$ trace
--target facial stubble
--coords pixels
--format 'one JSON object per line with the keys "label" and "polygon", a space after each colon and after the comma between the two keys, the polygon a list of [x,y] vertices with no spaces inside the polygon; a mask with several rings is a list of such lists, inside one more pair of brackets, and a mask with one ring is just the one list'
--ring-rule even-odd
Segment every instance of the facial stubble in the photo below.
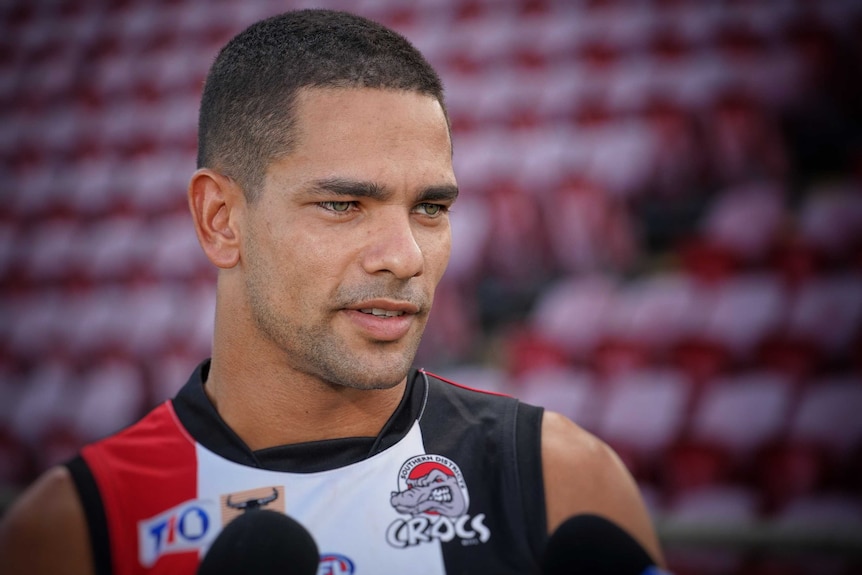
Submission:
{"label": "facial stubble", "polygon": [[[282,353],[286,364],[293,370],[317,379],[331,386],[359,389],[389,389],[404,381],[418,350],[431,302],[422,302],[404,286],[378,285],[354,289],[339,287],[331,299],[332,308],[322,311],[306,300],[287,305],[280,300],[278,292],[282,283],[274,275],[274,264],[264,261],[257,252],[255,238],[250,236],[246,244],[245,265],[248,308],[255,327],[262,337]],[[390,297],[417,302],[424,310],[416,316],[417,327],[401,340],[394,342],[364,341],[360,351],[335,329],[338,320],[337,315],[351,302],[371,300],[377,297]]]}

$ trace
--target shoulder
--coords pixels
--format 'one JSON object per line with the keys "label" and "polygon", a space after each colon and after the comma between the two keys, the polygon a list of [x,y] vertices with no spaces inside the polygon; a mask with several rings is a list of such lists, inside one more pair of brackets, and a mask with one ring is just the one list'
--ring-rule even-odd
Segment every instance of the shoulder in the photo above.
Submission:
{"label": "shoulder", "polygon": [[164,467],[179,465],[186,461],[194,450],[195,440],[179,420],[171,402],[164,402],[154,408],[141,419],[112,435],[85,446],[80,452],[94,474],[98,476],[112,476],[128,469],[118,463],[130,460],[137,465],[154,465]]}
{"label": "shoulder", "polygon": [[653,557],[661,562],[661,553],[652,523],[634,480],[618,456],[608,445],[567,418],[555,412],[546,411],[542,421],[542,436],[541,447],[549,533],[553,532],[566,518],[583,513],[592,513],[604,516],[632,534]]}
{"label": "shoulder", "polygon": [[[440,411],[451,414],[458,414],[461,419],[471,423],[480,422],[484,424],[507,422],[513,421],[518,408],[519,401],[510,395],[462,383],[453,379],[422,370],[418,372],[425,377],[428,392],[427,399],[421,407],[422,412]],[[418,387],[419,390],[427,388]]]}
{"label": "shoulder", "polygon": [[88,531],[85,514],[69,471],[64,467],[55,467],[48,471],[17,499],[0,522],[0,563],[8,575],[50,573],[74,575],[93,573]]}

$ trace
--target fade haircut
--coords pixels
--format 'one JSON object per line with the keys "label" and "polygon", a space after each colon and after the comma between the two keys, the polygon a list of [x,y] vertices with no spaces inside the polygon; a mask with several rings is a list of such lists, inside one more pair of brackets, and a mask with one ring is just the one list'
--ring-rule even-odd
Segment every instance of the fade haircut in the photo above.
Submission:
{"label": "fade haircut", "polygon": [[305,88],[378,88],[416,92],[437,98],[446,114],[441,79],[420,52],[403,36],[371,20],[344,12],[314,9],[288,12],[255,23],[229,41],[220,51],[207,76],[200,105],[197,166],[216,170],[236,180],[243,189],[249,201],[253,201],[262,187],[266,170],[270,163],[288,154],[295,142],[295,106],[298,90]]}

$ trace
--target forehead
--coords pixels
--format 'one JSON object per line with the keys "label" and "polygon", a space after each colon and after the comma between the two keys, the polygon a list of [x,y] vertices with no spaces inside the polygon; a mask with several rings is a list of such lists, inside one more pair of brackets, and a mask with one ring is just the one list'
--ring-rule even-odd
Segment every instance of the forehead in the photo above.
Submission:
{"label": "forehead", "polygon": [[451,143],[447,121],[441,105],[433,96],[413,92],[365,88],[307,88],[299,91],[295,105],[294,141],[290,153],[273,164],[272,170],[310,178],[333,177],[346,177],[363,179],[404,178],[427,180],[431,183],[454,183],[451,160]]}
{"label": "forehead", "polygon": [[370,128],[398,128],[402,130],[414,128],[436,132],[441,128],[445,129],[448,141],[448,128],[446,118],[440,103],[434,96],[413,91],[357,87],[349,88],[306,88],[298,90],[295,102],[295,114],[300,132],[304,128],[314,128],[318,133],[325,132],[329,133],[339,126],[346,128],[363,124]]}

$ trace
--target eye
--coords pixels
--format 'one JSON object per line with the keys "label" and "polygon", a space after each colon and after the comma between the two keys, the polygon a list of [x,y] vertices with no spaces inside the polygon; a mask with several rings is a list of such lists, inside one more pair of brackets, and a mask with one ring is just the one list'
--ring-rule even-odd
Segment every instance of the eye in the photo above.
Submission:
{"label": "eye", "polygon": [[324,208],[331,211],[341,213],[346,212],[353,206],[354,202],[346,201],[326,201],[319,204]]}
{"label": "eye", "polygon": [[448,208],[444,205],[431,203],[422,203],[417,206],[416,210],[423,215],[431,217],[436,217],[440,215],[445,212]]}

